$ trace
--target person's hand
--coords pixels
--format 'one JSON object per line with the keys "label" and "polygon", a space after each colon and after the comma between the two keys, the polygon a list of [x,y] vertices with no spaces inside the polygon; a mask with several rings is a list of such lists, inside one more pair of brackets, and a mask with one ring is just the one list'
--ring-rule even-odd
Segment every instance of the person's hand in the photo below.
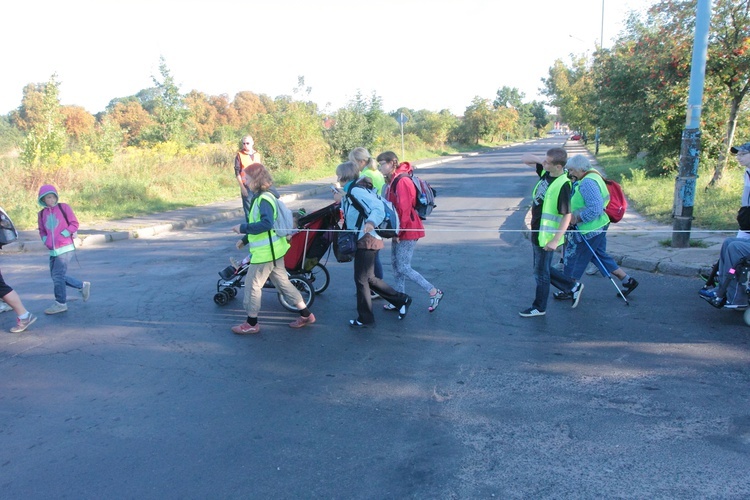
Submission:
{"label": "person's hand", "polygon": [[363,231],[366,233],[372,232],[375,228],[374,224],[372,222],[368,221],[367,221],[364,226]]}
{"label": "person's hand", "polygon": [[240,234],[240,224],[236,225],[231,228],[234,233]]}
{"label": "person's hand", "polygon": [[342,196],[339,192],[333,194],[333,199],[335,203],[340,203]]}
{"label": "person's hand", "polygon": [[241,250],[245,245],[243,241],[243,239],[241,239],[237,241],[235,247],[239,250]]}
{"label": "person's hand", "polygon": [[543,247],[544,251],[553,252],[555,251],[558,245],[552,243],[554,242],[550,241]]}
{"label": "person's hand", "polygon": [[247,197],[248,195],[248,191],[245,185],[241,185],[241,192],[243,196]]}

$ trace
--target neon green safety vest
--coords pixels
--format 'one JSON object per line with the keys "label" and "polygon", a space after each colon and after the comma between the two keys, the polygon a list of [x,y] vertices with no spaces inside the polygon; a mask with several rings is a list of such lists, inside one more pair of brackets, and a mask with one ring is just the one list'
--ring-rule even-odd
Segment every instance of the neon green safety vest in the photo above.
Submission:
{"label": "neon green safety vest", "polygon": [[[610,222],[609,218],[603,210],[599,217],[591,221],[578,223],[577,227],[581,234],[586,234],[590,232],[603,227]],[[609,193],[603,178],[599,175],[595,174],[588,178],[594,180],[597,184],[600,190],[603,200],[603,206],[606,207],[610,200]],[[585,208],[585,203],[579,189],[576,189],[571,199],[571,212],[575,212]],[[583,179],[578,183],[583,182]]]}
{"label": "neon green safety vest", "polygon": [[[251,254],[251,264],[258,264],[274,261],[274,255],[276,259],[283,257],[289,249],[290,245],[286,237],[279,237],[272,228],[270,231],[248,236],[248,249]],[[253,201],[248,218],[248,222],[253,223],[260,221],[260,215],[259,206],[262,198],[266,200],[273,206],[274,215],[272,219],[276,220],[277,216],[277,206],[273,194],[267,192],[263,192],[257,197]]]}
{"label": "neon green safety vest", "polygon": [[[558,200],[561,189],[566,183],[570,183],[565,174],[557,177],[550,183],[544,196],[538,239],[539,239],[539,246],[543,247],[552,240],[559,229],[564,216],[558,212]],[[542,181],[540,180],[535,187],[533,191],[533,198],[536,198],[536,193],[539,186]],[[564,243],[564,236],[560,239],[560,244]]]}

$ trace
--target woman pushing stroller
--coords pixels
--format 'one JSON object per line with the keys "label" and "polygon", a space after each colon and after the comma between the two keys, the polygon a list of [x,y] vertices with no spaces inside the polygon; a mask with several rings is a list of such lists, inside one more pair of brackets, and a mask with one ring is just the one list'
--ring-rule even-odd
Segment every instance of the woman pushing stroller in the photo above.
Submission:
{"label": "woman pushing stroller", "polygon": [[293,322],[288,325],[293,328],[301,328],[316,321],[315,317],[306,306],[300,293],[289,280],[284,263],[284,256],[290,248],[287,238],[277,235],[272,227],[277,216],[276,198],[271,191],[272,185],[271,175],[263,164],[255,163],[245,168],[244,172],[248,190],[252,193],[247,223],[235,225],[232,229],[235,233],[247,235],[249,252],[251,253],[250,264],[245,282],[245,292],[243,305],[247,313],[246,321],[239,325],[232,327],[232,332],[239,335],[255,334],[260,331],[258,316],[261,305],[262,289],[268,278],[290,304],[294,304],[299,311],[300,316]]}

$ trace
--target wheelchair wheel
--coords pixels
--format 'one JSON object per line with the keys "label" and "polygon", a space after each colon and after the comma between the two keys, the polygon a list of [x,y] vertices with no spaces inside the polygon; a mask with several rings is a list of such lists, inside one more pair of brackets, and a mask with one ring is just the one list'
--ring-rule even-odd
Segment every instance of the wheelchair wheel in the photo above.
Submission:
{"label": "wheelchair wheel", "polygon": [[226,305],[229,302],[230,298],[228,294],[224,291],[220,291],[215,294],[213,298],[214,301],[217,305],[222,306]]}
{"label": "wheelchair wheel", "polygon": [[[290,281],[300,293],[305,303],[306,307],[310,307],[314,301],[315,293],[313,285],[305,278],[298,275],[288,277]],[[294,304],[289,304],[286,300],[282,293],[278,292],[278,298],[281,305],[287,310],[291,312],[297,312],[298,310]]]}
{"label": "wheelchair wheel", "polygon": [[326,267],[322,264],[318,263],[311,269],[309,281],[311,281],[313,285],[315,293],[318,294],[323,293],[327,288],[329,284],[330,278],[330,274]]}

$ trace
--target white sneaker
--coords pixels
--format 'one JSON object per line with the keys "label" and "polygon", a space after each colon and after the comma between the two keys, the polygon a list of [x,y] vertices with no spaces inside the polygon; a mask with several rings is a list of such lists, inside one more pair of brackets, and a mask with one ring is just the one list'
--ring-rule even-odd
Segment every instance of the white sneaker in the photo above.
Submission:
{"label": "white sneaker", "polygon": [[0,301],[0,313],[11,311],[13,310],[11,306],[9,306],[6,302],[2,301]]}
{"label": "white sneaker", "polygon": [[90,286],[91,286],[90,282],[85,281],[84,280],[82,290],[81,288],[82,300],[85,302],[89,299],[90,295]]}
{"label": "white sneaker", "polygon": [[68,310],[68,308],[67,304],[56,302],[50,307],[43,312],[48,315],[60,313],[64,312]]}

